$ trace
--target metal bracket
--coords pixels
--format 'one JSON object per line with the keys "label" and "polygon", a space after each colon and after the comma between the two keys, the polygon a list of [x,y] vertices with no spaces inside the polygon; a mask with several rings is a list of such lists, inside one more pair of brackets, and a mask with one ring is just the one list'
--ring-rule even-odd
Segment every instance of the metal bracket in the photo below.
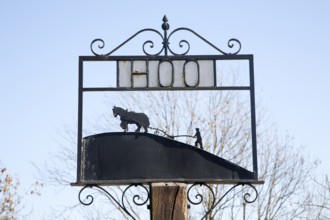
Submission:
{"label": "metal bracket", "polygon": [[[108,197],[108,199],[113,201],[119,206],[117,207],[126,213],[126,214],[134,220],[136,219],[126,206],[125,201],[126,194],[128,190],[134,186],[134,187],[138,187],[147,193],[147,198],[143,199],[142,195],[136,194],[134,195],[132,199],[133,203],[138,206],[142,206],[146,204],[149,201],[150,197],[150,191],[147,186],[140,184],[131,184],[124,190],[122,194],[121,201],[119,201],[108,191],[104,188],[98,185],[87,185],[85,186],[79,191],[78,198],[81,204],[87,206],[91,205],[94,201],[94,199],[93,195],[89,194],[85,197],[85,199],[82,198],[82,192],[86,190],[85,189],[89,188],[93,188],[99,191]],[[141,200],[143,201],[138,201]]]}
{"label": "metal bracket", "polygon": [[255,195],[256,196],[251,199],[251,194],[249,193],[245,193],[243,197],[244,201],[247,203],[251,203],[255,202],[258,196],[258,192],[256,188],[251,184],[247,183],[238,183],[225,192],[218,200],[216,200],[216,196],[211,186],[204,183],[196,183],[192,185],[188,189],[187,193],[188,201],[193,205],[200,205],[203,201],[204,199],[202,194],[198,192],[194,196],[195,200],[191,199],[191,190],[196,187],[199,186],[206,187],[206,189],[211,193],[207,193],[212,196],[211,197],[212,204],[206,212],[201,219],[202,220],[206,218],[212,211],[215,207],[219,205],[220,203],[228,194],[230,192],[234,189],[239,186],[244,186],[244,185],[248,186],[253,189]]}
{"label": "metal bracket", "polygon": [[[104,188],[98,185],[86,185],[79,191],[78,198],[81,204],[87,206],[91,205],[94,201],[93,195],[89,194],[84,198],[82,197],[82,193],[85,189],[89,188],[93,188],[97,190],[106,196],[118,205],[118,208],[125,212],[128,216],[134,220],[136,219],[126,206],[125,201],[126,195],[128,190],[133,187],[137,187],[137,189],[141,189],[142,191],[138,191],[138,193],[135,193],[132,199],[133,203],[138,206],[142,206],[147,204],[147,203],[151,198],[151,193],[150,195],[151,190],[150,186],[139,184],[131,184],[124,190],[121,197],[121,201],[119,201],[108,191]],[[251,194],[246,192],[243,196],[244,201],[247,203],[251,203],[255,202],[258,196],[258,192],[256,188],[252,184],[248,183],[238,183],[225,192],[217,201],[216,196],[211,186],[205,183],[195,183],[190,186],[187,191],[187,198],[190,204],[195,205],[199,205],[205,200],[202,194],[196,190],[197,193],[194,195],[192,195],[192,189],[199,187],[204,187],[211,193],[207,193],[212,196],[211,197],[212,204],[202,217],[201,220],[205,219],[220,203],[228,194],[230,192],[234,189],[239,186],[247,186],[251,188],[254,192],[254,196],[251,200]],[[144,191],[147,195],[146,199],[141,195]],[[151,205],[147,205],[147,208],[151,210]]]}

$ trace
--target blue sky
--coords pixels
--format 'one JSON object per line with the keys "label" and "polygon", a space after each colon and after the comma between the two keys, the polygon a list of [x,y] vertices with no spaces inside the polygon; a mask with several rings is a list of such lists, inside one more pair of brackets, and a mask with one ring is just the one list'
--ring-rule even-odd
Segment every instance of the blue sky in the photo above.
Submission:
{"label": "blue sky", "polygon": [[[1,102],[0,115],[0,159],[12,172],[20,177],[22,183],[33,182],[34,169],[30,162],[40,163],[49,157],[49,152],[55,152],[58,147],[57,139],[58,133],[65,125],[75,126],[77,109],[78,55],[92,55],[89,48],[90,42],[96,38],[103,38],[110,50],[140,29],[149,27],[161,30],[161,18],[166,14],[172,29],[180,27],[191,28],[222,49],[231,37],[239,39],[242,44],[241,54],[254,54],[257,100],[262,102],[280,130],[293,136],[297,146],[304,146],[311,157],[320,159],[322,163],[320,170],[326,173],[330,173],[328,156],[330,155],[330,87],[330,31],[329,27],[330,15],[330,2],[326,0],[314,1],[216,1],[210,0],[197,1],[101,1],[1,1],[0,6],[0,98]],[[45,195],[54,196],[54,200],[61,201],[62,197],[50,191]]]}

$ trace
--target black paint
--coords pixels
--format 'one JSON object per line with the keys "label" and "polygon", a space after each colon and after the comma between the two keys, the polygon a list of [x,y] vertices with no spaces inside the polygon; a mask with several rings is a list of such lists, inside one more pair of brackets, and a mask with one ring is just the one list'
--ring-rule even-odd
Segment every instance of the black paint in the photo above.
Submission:
{"label": "black paint", "polygon": [[121,133],[107,133],[90,136],[84,138],[82,146],[81,170],[80,183],[85,184],[103,183],[104,184],[129,184],[134,183],[167,182],[171,181],[178,182],[194,183],[199,182],[211,182],[232,181],[236,182],[253,179],[253,173],[241,167],[226,160],[190,145],[185,144],[168,138],[146,133]]}

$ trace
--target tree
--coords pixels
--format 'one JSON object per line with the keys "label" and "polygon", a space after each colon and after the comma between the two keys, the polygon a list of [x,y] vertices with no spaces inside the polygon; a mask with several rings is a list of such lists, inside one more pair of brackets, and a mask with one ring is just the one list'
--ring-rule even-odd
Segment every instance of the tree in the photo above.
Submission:
{"label": "tree", "polygon": [[0,219],[2,220],[6,220],[17,219],[17,214],[18,210],[17,210],[21,200],[17,193],[17,189],[19,185],[19,181],[15,181],[12,177],[8,172],[7,168],[0,166]]}
{"label": "tree", "polygon": [[43,184],[37,181],[32,184],[28,188],[24,195],[18,194],[19,188],[23,188],[22,187],[18,178],[14,178],[8,171],[8,169],[0,163],[0,220],[9,220],[22,219],[27,217],[32,213],[27,211],[25,204],[25,199],[30,196],[39,196],[41,195],[40,191],[43,186]]}
{"label": "tree", "polygon": [[315,216],[315,219],[330,219],[330,182],[327,175],[319,177],[315,177],[313,180],[313,183],[316,184],[317,188],[313,189],[305,201],[305,206],[309,207],[308,211],[307,216]]}
{"label": "tree", "polygon": [[[308,211],[308,207],[304,203],[309,194],[309,188],[311,185],[311,175],[315,170],[318,164],[317,161],[313,161],[303,154],[303,149],[299,149],[295,147],[290,137],[283,138],[282,140],[275,130],[272,133],[266,136],[265,145],[260,151],[262,159],[260,168],[261,178],[269,182],[259,187],[259,194],[258,201],[252,205],[257,211],[258,215],[258,219],[296,219],[303,218]],[[314,219],[313,215],[308,217]]]}
{"label": "tree", "polygon": [[[209,93],[198,93],[189,94],[165,93],[159,98],[149,94],[147,102],[143,102],[143,106],[133,106],[140,109],[152,109],[152,106],[161,106],[160,111],[156,113],[156,119],[163,129],[170,134],[186,133],[191,135],[194,126],[202,127],[204,144],[206,150],[246,168],[251,167],[251,135],[249,131],[250,121],[250,113],[246,101],[235,92]],[[307,157],[302,150],[294,146],[292,139],[288,136],[281,137],[274,126],[260,126],[264,120],[261,115],[258,122],[259,160],[259,171],[260,179],[264,179],[266,183],[258,187],[259,195],[257,201],[245,210],[245,215],[262,219],[293,219],[306,217],[307,213],[312,220],[314,217],[305,203],[310,193],[307,189],[311,187],[311,175],[317,167],[317,162]],[[206,218],[210,220],[217,219],[237,219],[237,213],[242,212],[243,203],[241,195],[245,188],[239,189],[235,188]],[[205,200],[203,204],[202,215],[210,208],[213,201],[210,192],[206,189],[203,196]],[[227,192],[230,186],[211,185],[218,198]],[[143,98],[129,95],[124,99],[126,104]],[[183,96],[184,102],[179,102],[180,98],[177,96]],[[206,103],[199,100],[205,100],[205,97],[209,97]],[[124,107],[132,109],[133,105]],[[132,100],[127,99],[132,96]],[[183,129],[188,124],[189,126]]]}
{"label": "tree", "polygon": [[[90,121],[90,131],[85,133],[95,133],[120,129],[118,121],[114,119],[110,110],[114,104],[130,110],[145,112],[151,118],[151,126],[162,130],[171,135],[186,134],[193,136],[195,127],[199,127],[202,133],[204,149],[248,169],[252,167],[251,154],[251,140],[249,103],[245,98],[232,91],[225,92],[156,92],[148,93],[127,92],[111,101],[116,99],[117,103],[109,102],[105,103],[109,111],[96,118],[97,126]],[[259,194],[257,201],[247,206],[241,196],[248,192],[253,196],[250,190],[243,188],[236,188],[227,195],[222,202],[210,212],[206,219],[210,220],[217,219],[236,219],[240,216],[258,219],[313,219],[322,215],[310,211],[310,206],[317,207],[322,214],[327,206],[319,207],[320,198],[311,197],[313,190],[322,188],[326,184],[313,182],[311,177],[317,166],[317,161],[307,157],[301,149],[297,147],[289,136],[280,134],[276,127],[266,120],[265,115],[259,114],[258,121],[258,130],[259,179],[265,179],[265,184],[257,187]],[[44,169],[40,169],[43,178],[52,184],[62,184],[67,185],[75,180],[76,167],[75,146],[75,133],[70,130],[66,130],[68,145],[63,147],[51,163],[46,164]],[[204,189],[203,194],[204,200],[202,206],[192,213],[190,217],[201,216],[209,209],[213,199],[217,199],[226,193],[230,186],[212,185],[212,190],[216,193],[216,198],[212,198],[210,192]],[[119,188],[112,191],[118,198],[123,189]],[[194,141],[190,138],[183,138],[179,140],[190,144]],[[64,168],[61,164],[63,160],[68,161]]]}

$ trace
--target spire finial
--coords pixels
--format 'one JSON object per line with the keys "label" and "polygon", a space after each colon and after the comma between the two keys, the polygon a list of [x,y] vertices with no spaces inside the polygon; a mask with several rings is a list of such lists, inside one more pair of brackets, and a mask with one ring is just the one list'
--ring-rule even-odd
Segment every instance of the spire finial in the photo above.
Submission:
{"label": "spire finial", "polygon": [[165,32],[166,31],[169,30],[169,26],[170,27],[168,23],[168,19],[165,14],[162,20],[163,21],[162,28]]}

